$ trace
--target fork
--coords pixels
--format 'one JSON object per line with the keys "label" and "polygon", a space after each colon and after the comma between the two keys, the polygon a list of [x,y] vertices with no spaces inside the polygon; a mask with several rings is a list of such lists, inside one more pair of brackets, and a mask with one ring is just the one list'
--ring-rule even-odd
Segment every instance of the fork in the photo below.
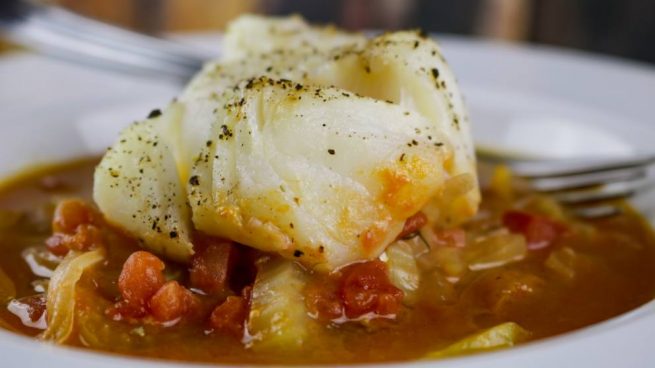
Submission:
{"label": "fork", "polygon": [[197,49],[164,39],[148,36],[116,27],[78,15],[55,6],[39,4],[25,0],[1,0],[0,5],[0,30],[11,40],[45,54],[94,67],[171,80],[180,83],[185,83],[194,75],[211,56]]}
{"label": "fork", "polygon": [[617,205],[616,200],[625,199],[644,193],[655,187],[655,182],[648,175],[649,166],[655,163],[655,154],[641,154],[628,157],[614,158],[585,158],[544,160],[526,159],[478,148],[475,153],[479,161],[484,162],[507,165],[515,176],[525,180],[530,188],[537,192],[549,194],[557,201],[571,208],[572,212],[582,218],[591,219],[612,216],[621,213],[621,207]]}

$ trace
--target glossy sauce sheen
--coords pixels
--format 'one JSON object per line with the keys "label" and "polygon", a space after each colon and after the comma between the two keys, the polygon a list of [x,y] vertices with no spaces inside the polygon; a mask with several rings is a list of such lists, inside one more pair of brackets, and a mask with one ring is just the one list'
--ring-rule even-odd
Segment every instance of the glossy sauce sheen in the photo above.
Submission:
{"label": "glossy sauce sheen", "polygon": [[[228,334],[207,334],[207,327],[199,322],[168,327],[111,321],[104,313],[119,297],[117,281],[122,265],[130,254],[138,249],[134,241],[116,233],[109,238],[107,261],[85,274],[78,286],[78,332],[69,344],[111,352],[164,359],[228,363],[276,363],[281,364],[374,362],[419,359],[427,353],[446,346],[476,331],[508,321],[516,322],[532,333],[531,340],[563,333],[607,319],[646,303],[655,297],[655,244],[653,233],[641,217],[629,210],[619,217],[578,224],[576,235],[561,238],[552,249],[530,251],[527,259],[497,268],[468,273],[456,285],[421,285],[418,301],[411,309],[404,309],[396,320],[375,320],[367,326],[348,324],[325,327],[308,344],[301,354],[280,351],[273,353],[244,348],[239,340]],[[36,244],[42,244],[51,233],[49,226],[53,205],[62,198],[79,197],[90,201],[90,191],[95,160],[42,170],[15,180],[3,187],[0,193],[0,209],[25,213],[18,223],[0,224],[0,267],[15,282],[17,298],[35,295],[31,282],[36,279],[20,255],[24,248]],[[575,278],[563,277],[550,271],[544,264],[551,251],[568,247],[585,256],[576,265]],[[18,318],[3,307],[0,311],[1,325],[19,333],[36,336],[41,330],[25,327]],[[489,193],[484,194],[483,212],[497,217],[511,204]],[[167,263],[166,275],[182,275],[180,280],[183,284],[188,277],[183,266]],[[485,226],[485,220],[467,224],[468,228]],[[584,235],[595,231],[595,236]]]}

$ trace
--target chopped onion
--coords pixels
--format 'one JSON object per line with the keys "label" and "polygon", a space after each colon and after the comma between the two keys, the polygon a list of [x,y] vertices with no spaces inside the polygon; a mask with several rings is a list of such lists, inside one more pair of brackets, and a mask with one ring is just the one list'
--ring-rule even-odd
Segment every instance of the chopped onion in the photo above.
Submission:
{"label": "chopped onion", "polygon": [[461,278],[467,271],[467,265],[463,257],[463,249],[459,248],[444,246],[440,246],[430,251],[431,252],[419,258],[419,266],[424,270],[429,271],[435,269],[429,265],[434,265],[443,272],[446,277],[451,278]]}
{"label": "chopped onion", "polygon": [[315,333],[316,323],[309,315],[305,305],[303,291],[306,284],[306,274],[296,263],[281,259],[273,259],[259,264],[258,273],[252,291],[251,305],[247,325],[247,338],[243,342],[253,349],[261,351],[292,351],[304,345],[311,335]]}
{"label": "chopped onion", "polygon": [[385,252],[387,258],[386,262],[389,268],[389,277],[392,284],[400,289],[404,292],[404,297],[403,302],[409,305],[413,305],[416,301],[420,280],[420,275],[412,247],[408,242],[400,240],[389,245]]}
{"label": "chopped onion", "polygon": [[465,338],[443,349],[428,354],[425,358],[441,358],[449,356],[459,355],[508,347],[510,347],[529,338],[531,334],[519,325],[513,322],[506,322]]}
{"label": "chopped onion", "polygon": [[44,293],[47,291],[50,280],[46,278],[47,279],[40,279],[34,280],[30,283],[33,289],[36,293]]}
{"label": "chopped onion", "polygon": [[47,278],[51,277],[55,268],[59,265],[62,259],[54,255],[44,246],[34,246],[24,249],[22,253],[21,252],[22,257],[28,265],[34,275]]}
{"label": "chopped onion", "polygon": [[44,339],[53,341],[57,343],[64,343],[68,338],[73,330],[75,318],[75,303],[76,299],[75,295],[76,285],[84,272],[98,262],[104,259],[104,251],[101,247],[92,251],[83,253],[70,252],[69,254],[54,271],[49,284],[47,295],[47,301],[46,305],[48,326],[41,336]]}
{"label": "chopped onion", "polygon": [[527,252],[526,238],[519,234],[508,233],[503,231],[486,236],[478,240],[464,248],[464,257],[468,264],[468,268],[472,271],[477,271],[502,266],[509,263],[523,259]]}
{"label": "chopped onion", "polygon": [[38,320],[32,320],[30,313],[30,305],[25,303],[18,299],[13,299],[7,306],[7,310],[19,318],[24,326],[43,330],[47,328],[46,317],[46,313],[42,313]]}
{"label": "chopped onion", "polygon": [[576,263],[578,256],[576,252],[571,247],[563,247],[552,252],[548,257],[544,263],[545,267],[565,279],[570,280],[574,279],[576,275]]}

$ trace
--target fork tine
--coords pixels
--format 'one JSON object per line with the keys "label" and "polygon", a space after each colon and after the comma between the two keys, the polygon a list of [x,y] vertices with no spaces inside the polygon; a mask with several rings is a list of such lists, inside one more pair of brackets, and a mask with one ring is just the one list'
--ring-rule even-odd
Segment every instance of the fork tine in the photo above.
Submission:
{"label": "fork tine", "polygon": [[597,219],[609,217],[617,215],[622,213],[622,210],[618,207],[614,205],[602,205],[598,206],[594,206],[575,208],[571,211],[577,216],[581,218],[588,219]]}
{"label": "fork tine", "polygon": [[509,166],[513,174],[524,179],[533,190],[549,193],[558,202],[569,207],[572,212],[578,217],[586,219],[593,219],[613,216],[621,213],[622,209],[620,205],[611,201],[630,197],[639,194],[655,187],[655,183],[648,175],[648,165],[655,163],[655,155],[643,154],[637,155],[627,158],[585,158],[569,160],[557,160],[519,159],[517,155],[510,155],[477,147],[476,154],[479,161],[491,164],[503,164]]}
{"label": "fork tine", "polygon": [[209,55],[201,55],[201,51],[171,41],[125,30],[108,24],[93,20],[53,6],[39,6],[32,16],[33,21],[55,32],[73,35],[79,39],[87,40],[95,44],[99,44],[136,53],[143,53],[173,63],[187,66],[198,69]]}
{"label": "fork tine", "polygon": [[553,194],[554,198],[561,203],[569,205],[575,205],[586,204],[594,202],[605,201],[630,197],[636,194],[652,188],[655,184],[650,180],[642,179],[633,181],[612,183],[608,184],[597,190],[580,190],[557,193]]}
{"label": "fork tine", "polygon": [[636,168],[620,169],[609,171],[604,171],[578,175],[574,175],[555,177],[539,177],[529,180],[530,187],[537,191],[550,193],[564,191],[569,191],[575,189],[587,188],[615,182],[640,180],[647,175],[645,168],[641,167]]}
{"label": "fork tine", "polygon": [[524,178],[538,178],[568,176],[601,172],[639,167],[649,165],[655,162],[655,155],[637,155],[629,158],[588,158],[565,160],[525,161],[517,161],[509,162],[509,165],[513,172]]}

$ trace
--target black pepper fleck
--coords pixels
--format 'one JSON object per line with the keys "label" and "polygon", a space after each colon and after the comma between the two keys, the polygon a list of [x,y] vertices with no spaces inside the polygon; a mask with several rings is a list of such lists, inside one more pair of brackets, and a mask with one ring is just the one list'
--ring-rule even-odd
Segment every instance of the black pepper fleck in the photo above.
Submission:
{"label": "black pepper fleck", "polygon": [[159,117],[162,113],[160,109],[154,109],[148,114],[147,118],[149,119]]}

